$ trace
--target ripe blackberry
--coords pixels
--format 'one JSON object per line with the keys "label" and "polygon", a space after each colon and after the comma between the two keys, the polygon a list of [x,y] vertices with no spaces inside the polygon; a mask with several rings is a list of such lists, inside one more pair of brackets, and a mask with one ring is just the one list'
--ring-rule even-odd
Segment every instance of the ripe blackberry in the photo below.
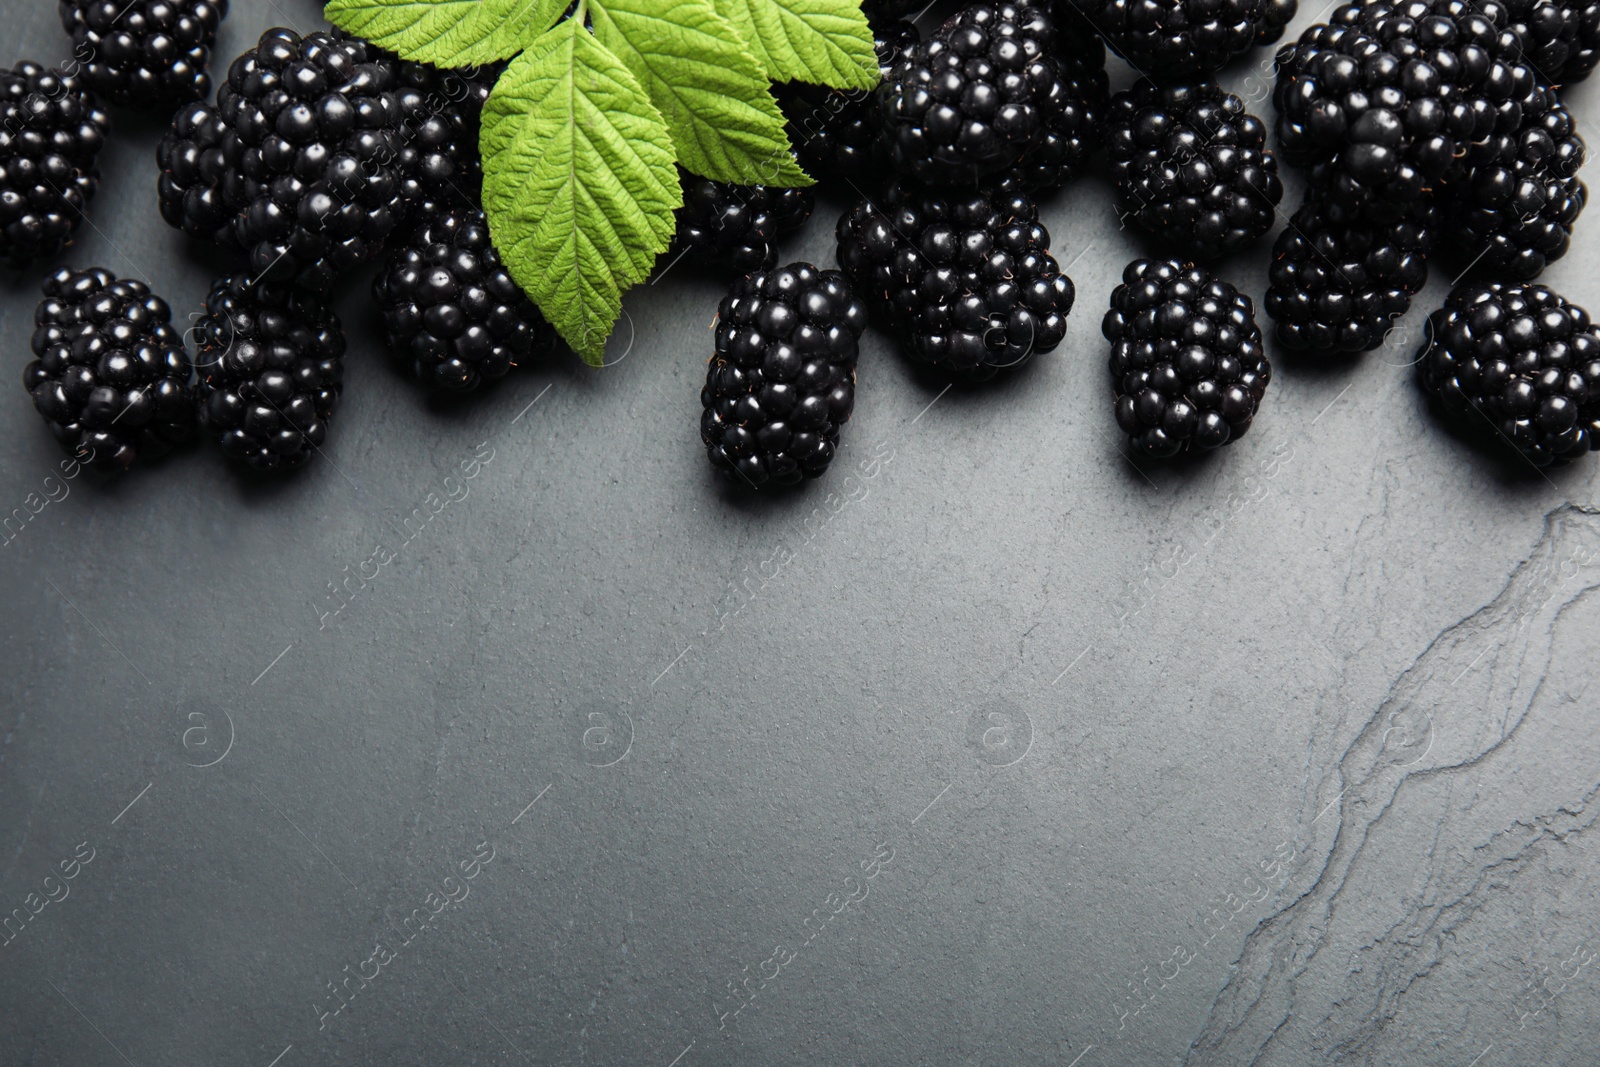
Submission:
{"label": "ripe blackberry", "polygon": [[386,268],[375,277],[372,291],[383,319],[387,343],[396,357],[408,364],[418,382],[435,389],[462,393],[504,376],[512,366],[553,349],[555,334],[503,266],[491,240],[486,218],[479,208],[459,208],[424,221],[403,245],[389,250]]}
{"label": "ripe blackberry", "polygon": [[[875,124],[875,107],[871,95],[857,91],[844,91],[793,82],[780,88],[778,98],[786,117],[786,131],[802,168],[820,181],[835,179],[853,181],[875,180],[874,171],[886,166],[885,145]],[[898,19],[874,25],[875,48],[882,76],[887,77],[897,60],[921,39],[918,30],[909,22]]]}
{"label": "ripe blackberry", "polygon": [[1520,45],[1512,31],[1496,23],[1505,16],[1494,0],[1376,0],[1338,7],[1328,24],[1313,26],[1297,42],[1278,51],[1276,93],[1279,141],[1285,159],[1300,166],[1323,165],[1326,193],[1345,205],[1398,217],[1407,205],[1449,174],[1473,143],[1489,137],[1499,120],[1500,104],[1525,97],[1537,78],[1520,59]]}
{"label": "ripe blackberry", "polygon": [[991,378],[1002,368],[1019,365],[1036,353],[1051,352],[1061,341],[1076,292],[1048,250],[1049,237],[1032,200],[1023,195],[947,194],[896,181],[880,197],[863,199],[838,223],[838,261],[866,301],[912,357],[962,379],[976,381]]}
{"label": "ripe blackberry", "polygon": [[56,253],[70,242],[98,185],[99,173],[95,163],[111,127],[109,117],[79,77],[24,61],[0,75],[0,259],[15,267]]}
{"label": "ripe blackberry", "polygon": [[1105,35],[1112,49],[1144,76],[1164,78],[1172,74],[1210,73],[1256,45],[1276,41],[1297,10],[1296,0],[1102,0],[1085,4],[1088,17]]}
{"label": "ripe blackberry", "polygon": [[809,188],[792,188],[724,183],[682,172],[684,204],[677,210],[677,228],[671,255],[679,254],[688,262],[727,268],[739,273],[769,269],[777,263],[777,237],[800,227],[810,217],[815,197]]}
{"label": "ripe blackberry", "polygon": [[1110,361],[1116,419],[1133,449],[1155,457],[1168,457],[1183,451],[1209,450],[1234,441],[1248,430],[1272,375],[1251,299],[1203,268],[1177,260],[1138,259],[1129,264],[1113,294],[1101,330],[1112,345]]}
{"label": "ripe blackberry", "polygon": [[1438,213],[1430,198],[1413,203],[1399,222],[1380,224],[1325,199],[1313,188],[1311,198],[1293,215],[1275,243],[1263,307],[1276,324],[1277,340],[1287,348],[1297,350],[1357,352],[1377,348],[1393,321],[1410,307],[1410,297],[1422,288],[1427,278],[1427,254],[1437,235]]}
{"label": "ripe blackberry", "polygon": [[1103,41],[1070,3],[1057,3],[1053,9],[1054,38],[1050,53],[1059,74],[1040,106],[1044,126],[1018,162],[985,180],[984,186],[992,192],[1034,194],[1059,187],[1079,177],[1103,141],[1103,127],[1110,99],[1109,82],[1105,68],[1106,54]]}
{"label": "ripe blackberry", "polygon": [[197,406],[202,427],[219,442],[225,455],[260,471],[288,470],[302,466],[325,440],[329,419],[341,392],[345,337],[327,296],[271,281],[253,282],[248,275],[238,274],[214,282],[194,331],[197,338]]}
{"label": "ripe blackberry", "polygon": [[482,170],[478,144],[482,108],[501,70],[501,65],[447,70],[393,57],[404,148],[401,155],[402,197],[410,207],[413,217],[423,224],[441,212],[454,208],[478,206],[481,198]]}
{"label": "ripe blackberry", "polygon": [[1010,2],[973,4],[950,18],[934,34],[905,53],[876,91],[878,114],[896,172],[931,185],[972,185],[1012,167],[1046,143],[1048,132],[1066,123],[1066,133],[1057,133],[1058,153],[1070,147],[1075,133],[1092,125],[1051,52],[1056,30],[1044,9]]}
{"label": "ripe blackberry", "polygon": [[159,188],[161,211],[168,222],[190,234],[211,234],[247,252],[250,272],[269,281],[288,280],[315,291],[328,291],[336,278],[377,257],[392,229],[406,216],[403,118],[393,63],[362,40],[320,32],[304,35],[278,27],[263,34],[257,46],[234,60],[213,110],[198,104],[180,111],[157,152],[163,173]]}
{"label": "ripe blackberry", "polygon": [[78,271],[61,268],[44,280],[31,345],[37,359],[26,366],[23,379],[37,409],[65,450],[99,470],[127,470],[139,457],[156,458],[194,435],[191,361],[179,333],[171,327],[169,306],[141,281],[120,280],[101,267]]}
{"label": "ripe blackberry", "polygon": [[1551,88],[1539,85],[1521,108],[1521,127],[1514,136],[1505,138],[1498,158],[1478,165],[1464,178],[1445,189],[1446,231],[1452,250],[1472,268],[1494,278],[1523,281],[1536,277],[1548,264],[1567,253],[1573,224],[1586,204],[1586,186],[1575,174],[1585,159],[1585,144],[1575,129],[1570,113]]}
{"label": "ripe blackberry", "polygon": [[701,436],[713,466],[732,479],[756,488],[789,485],[823,474],[835,454],[841,427],[852,413],[859,338],[867,322],[866,310],[843,274],[799,262],[776,270],[754,273],[739,279],[719,304],[713,355],[702,392]]}
{"label": "ripe blackberry", "polygon": [[1527,62],[1536,70],[1542,80],[1555,85],[1572,85],[1585,79],[1600,60],[1600,3],[1595,0],[1503,0],[1502,6],[1508,11],[1511,30],[1517,34]]}
{"label": "ripe blackberry", "polygon": [[1538,466],[1560,465],[1600,446],[1600,336],[1586,312],[1543,285],[1467,284],[1456,288],[1429,320],[1429,331],[1418,356],[1419,380],[1425,389],[1438,398],[1445,410],[1479,431],[1493,431]]}
{"label": "ripe blackberry", "polygon": [[1160,86],[1146,79],[1112,99],[1107,143],[1117,187],[1119,213],[1193,258],[1216,258],[1256,240],[1271,228],[1283,191],[1274,155],[1265,146],[1265,125],[1245,110],[1242,100],[1208,80],[1182,81]]}
{"label": "ripe blackberry", "polygon": [[59,21],[74,40],[74,55],[85,61],[82,75],[91,88],[115,104],[146,109],[170,109],[181,102],[206,98],[212,89],[206,68],[220,23],[228,12],[227,0],[58,0]]}

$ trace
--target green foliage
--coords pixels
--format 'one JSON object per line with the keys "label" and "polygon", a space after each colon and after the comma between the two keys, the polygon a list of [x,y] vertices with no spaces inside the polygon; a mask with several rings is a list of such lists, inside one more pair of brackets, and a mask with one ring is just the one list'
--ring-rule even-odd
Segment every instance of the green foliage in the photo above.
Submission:
{"label": "green foliage", "polygon": [[870,29],[855,0],[581,0],[574,15],[562,20],[568,0],[326,0],[329,21],[407,58],[447,67],[478,65],[514,57],[485,105],[480,143],[485,173],[483,200],[495,244],[511,273],[581,357],[598,366],[626,289],[644,278],[670,242],[681,195],[674,164],[709,178],[744,184],[811,184],[794,160],[769,83],[796,80],[842,88],[869,89],[879,78]]}

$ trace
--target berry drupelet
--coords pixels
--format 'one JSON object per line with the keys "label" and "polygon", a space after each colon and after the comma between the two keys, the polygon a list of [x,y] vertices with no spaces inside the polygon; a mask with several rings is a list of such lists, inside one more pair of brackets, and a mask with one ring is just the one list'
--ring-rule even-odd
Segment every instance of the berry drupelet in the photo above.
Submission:
{"label": "berry drupelet", "polygon": [[1263,307],[1276,324],[1276,339],[1288,349],[1325,353],[1365,351],[1377,347],[1396,318],[1408,311],[1411,297],[1427,282],[1427,254],[1436,239],[1438,212],[1430,199],[1417,200],[1397,223],[1376,224],[1347,208],[1328,202],[1313,188],[1311,198],[1293,215],[1274,246]]}
{"label": "berry drupelet", "polygon": [[1044,8],[1012,3],[977,3],[962,10],[902,56],[876,91],[878,116],[896,173],[930,185],[967,186],[995,177],[1056,142],[1050,151],[1062,157],[1062,166],[1075,162],[1068,153],[1077,141],[1091,142],[1095,119],[1093,108],[1077,97],[1085,90],[1075,81],[1069,82],[1053,52],[1056,27]]}
{"label": "berry drupelet", "polygon": [[[875,124],[875,107],[871,95],[860,91],[843,91],[800,83],[791,83],[778,89],[778,98],[786,118],[786,131],[801,166],[817,180],[876,181],[874,171],[887,163],[884,143]],[[886,78],[899,59],[921,39],[918,30],[909,22],[898,19],[874,25],[875,48],[881,74]]]}
{"label": "berry drupelet", "polygon": [[110,119],[79,76],[21,61],[10,72],[0,72],[0,260],[16,268],[56,253],[69,243],[100,180],[96,160],[110,131]]}
{"label": "berry drupelet", "polygon": [[1110,364],[1117,421],[1133,449],[1156,458],[1211,449],[1233,442],[1248,430],[1272,376],[1251,299],[1200,267],[1177,260],[1137,260],[1125,269],[1122,282],[1114,291],[1101,329],[1112,346]]}
{"label": "berry drupelet", "polygon": [[484,212],[475,208],[458,208],[425,220],[403,245],[390,249],[386,267],[373,281],[373,294],[383,320],[387,342],[395,357],[408,365],[417,381],[433,389],[461,393],[505,376],[511,367],[554,349],[554,333],[506,270],[492,244]]}
{"label": "berry drupelet", "polygon": [[866,309],[843,274],[801,263],[740,278],[719,305],[714,348],[702,394],[701,434],[712,466],[735,481],[757,488],[792,485],[823,474],[836,452],[841,426],[852,414],[859,338],[867,323]]}
{"label": "berry drupelet", "polygon": [[1208,80],[1181,81],[1161,86],[1143,79],[1131,89],[1116,96],[1111,103],[1107,147],[1116,181],[1119,213],[1191,258],[1216,258],[1256,240],[1271,228],[1283,191],[1275,157],[1265,146],[1265,124],[1245,110],[1242,100]]}
{"label": "berry drupelet", "polygon": [[1543,285],[1469,284],[1454,289],[1442,308],[1430,315],[1428,335],[1418,356],[1419,379],[1423,387],[1468,428],[1497,435],[1537,466],[1559,465],[1600,447],[1600,337],[1585,310],[1574,305]]}
{"label": "berry drupelet", "polygon": [[120,279],[100,267],[76,272],[64,267],[48,277],[41,286],[45,297],[36,308],[32,349],[37,358],[25,368],[24,381],[36,407],[65,450],[99,470],[126,471],[139,457],[158,457],[194,435],[191,361],[179,333],[171,326],[169,306],[142,282]]}
{"label": "berry drupelet", "polygon": [[1465,265],[1494,279],[1529,281],[1567,252],[1573,226],[1586,202],[1586,186],[1576,175],[1585,158],[1585,144],[1575,129],[1572,117],[1553,89],[1538,84],[1520,108],[1521,123],[1515,134],[1495,140],[1495,157],[1476,165],[1464,178],[1444,188],[1446,232],[1450,248]]}
{"label": "berry drupelet", "polygon": [[257,46],[235,60],[212,108],[199,104],[180,110],[157,153],[163,172],[158,189],[163,217],[189,234],[220,236],[225,244],[246,251],[251,274],[327,292],[335,278],[374,259],[410,207],[405,198],[405,136],[393,62],[359,39],[319,32],[303,36],[279,27],[263,34]]}
{"label": "berry drupelet", "polygon": [[1105,34],[1111,47],[1141,74],[1152,77],[1213,72],[1256,45],[1276,41],[1297,10],[1296,0],[1089,0],[1084,5],[1086,15]]}
{"label": "berry drupelet", "polygon": [[685,261],[745,273],[772,268],[777,262],[777,238],[801,226],[810,216],[815,200],[811,189],[729,184],[681,172],[684,202],[678,210],[673,250],[667,255],[681,255]]}
{"label": "berry drupelet", "polygon": [[239,274],[215,281],[196,326],[198,384],[196,389],[200,422],[228,457],[260,471],[288,470],[302,466],[325,440],[329,419],[341,392],[345,337],[329,300],[321,294]]}
{"label": "berry drupelet", "polygon": [[962,380],[975,381],[991,378],[1001,369],[1022,364],[1034,354],[1052,351],[1062,340],[1075,292],[1048,249],[1049,238],[1032,200],[1019,194],[945,193],[896,182],[880,197],[861,200],[838,224],[838,261],[883,324],[891,329],[908,355]]}
{"label": "berry drupelet", "polygon": [[211,81],[206,69],[219,25],[228,12],[228,0],[59,0],[58,11],[63,28],[73,37],[75,54],[83,63],[83,77],[91,88],[114,104],[144,109],[169,109],[185,101],[204,99],[211,92]]}

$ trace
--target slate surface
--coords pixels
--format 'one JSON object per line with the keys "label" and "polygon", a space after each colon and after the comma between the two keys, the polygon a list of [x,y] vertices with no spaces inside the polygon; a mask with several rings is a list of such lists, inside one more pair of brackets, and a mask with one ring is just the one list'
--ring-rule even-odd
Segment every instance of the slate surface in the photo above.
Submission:
{"label": "slate surface", "polygon": [[[1323,368],[1283,359],[1254,432],[1222,455],[1181,466],[1129,462],[1116,444],[1098,325],[1111,286],[1141,245],[1116,227],[1107,184],[1096,176],[1049,202],[1046,220],[1081,294],[1064,347],[992,388],[943,394],[870,338],[846,448],[829,477],[796,497],[751,501],[714,483],[696,441],[697,397],[719,283],[680,268],[634,293],[603,372],[568,361],[530,371],[467,407],[432,408],[386,363],[358,278],[339,304],[351,334],[349,386],[324,458],[281,485],[244,482],[203,449],[106,485],[82,476],[7,542],[0,557],[0,912],[62,892],[0,952],[0,1061],[9,1064],[1022,1064],[1590,1063],[1600,1019],[1595,700],[1600,534],[1592,462],[1549,476],[1487,458],[1435,425],[1409,379],[1414,333],[1360,360]],[[63,261],[149,278],[185,317],[219,268],[154,213],[156,125],[119,114],[92,223]],[[60,458],[19,386],[40,269],[3,287],[0,498],[7,513],[45,485]],[[270,24],[317,25],[314,3],[246,1],[224,26],[223,63]],[[1545,278],[1579,303],[1600,307],[1595,219],[1584,219],[1577,248]],[[10,58],[66,54],[52,4],[8,10]],[[381,547],[396,554],[340,612],[330,590]],[[828,260],[837,201],[785,253]],[[1267,242],[1224,270],[1259,298]],[[1404,327],[1414,327],[1446,289],[1439,270]],[[1227,79],[1246,88],[1263,51]],[[1596,91],[1570,97],[1585,126]]]}

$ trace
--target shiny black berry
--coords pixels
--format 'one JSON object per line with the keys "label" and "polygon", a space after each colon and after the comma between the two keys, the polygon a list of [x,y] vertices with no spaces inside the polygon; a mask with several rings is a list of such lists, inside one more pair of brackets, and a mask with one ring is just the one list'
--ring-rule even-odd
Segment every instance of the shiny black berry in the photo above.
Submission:
{"label": "shiny black berry", "polygon": [[481,110],[501,70],[500,65],[445,70],[413,61],[394,59],[397,101],[401,118],[400,130],[404,146],[399,163],[403,196],[416,223],[424,225],[441,212],[460,207],[476,207],[481,201],[482,169],[479,145]]}
{"label": "shiny black berry", "polygon": [[839,444],[840,428],[852,414],[859,338],[866,325],[866,309],[843,274],[801,262],[740,278],[719,304],[714,347],[702,393],[701,435],[712,466],[733,480],[755,488],[792,485],[824,473]]}
{"label": "shiny black berry", "polygon": [[679,254],[686,262],[727,269],[740,273],[768,269],[777,263],[777,237],[800,227],[811,214],[815,198],[809,188],[795,188],[737,185],[682,173],[684,203],[677,211],[677,228],[669,258]]}
{"label": "shiny black berry", "polygon": [[[793,82],[779,88],[777,96],[786,118],[786,131],[800,163],[808,174],[820,181],[852,182],[860,185],[877,184],[880,169],[887,163],[887,146],[876,123],[876,113],[871,93],[860,90],[839,90]],[[882,74],[886,77],[900,57],[921,39],[912,23],[897,19],[878,24],[874,31],[876,53]]]}
{"label": "shiny black berry", "polygon": [[1324,353],[1365,351],[1378,346],[1395,320],[1409,309],[1411,298],[1427,281],[1427,256],[1438,236],[1438,212],[1430,197],[1413,201],[1400,221],[1376,224],[1357,211],[1332,202],[1313,187],[1307,203],[1296,211],[1274,245],[1263,308],[1275,322],[1277,340],[1288,349]]}
{"label": "shiny black berry", "polygon": [[219,25],[228,12],[228,0],[58,0],[60,22],[74,40],[74,54],[81,63],[84,80],[96,92],[112,103],[138,108],[169,111],[179,103],[206,98],[212,90],[207,68]]}
{"label": "shiny black berry", "polygon": [[47,278],[41,286],[45,297],[36,308],[32,350],[37,358],[25,368],[23,379],[36,407],[66,451],[98,469],[124,471],[139,458],[158,457],[194,435],[191,361],[180,334],[170,325],[170,307],[141,281],[121,280],[100,267],[79,271],[61,268]]}
{"label": "shiny black berry", "polygon": [[882,325],[890,329],[908,355],[962,380],[981,381],[1057,346],[1063,339],[1075,289],[1049,252],[1049,236],[1031,199],[1022,195],[940,192],[896,181],[880,196],[861,200],[837,224],[838,260]]}
{"label": "shiny black berry", "polygon": [[1215,259],[1259,238],[1271,228],[1283,190],[1274,155],[1265,146],[1265,125],[1245,110],[1243,102],[1208,79],[1157,84],[1145,79],[1111,101],[1107,148],[1116,182],[1119,213],[1190,258]]}
{"label": "shiny black berry", "polygon": [[1248,430],[1272,376],[1251,299],[1201,267],[1180,261],[1139,259],[1129,265],[1114,292],[1101,329],[1111,344],[1110,364],[1116,421],[1135,450],[1157,458],[1216,448],[1236,440]]}
{"label": "shiny black berry", "polygon": [[1571,85],[1585,79],[1600,60],[1600,3],[1595,0],[1503,0],[1503,6],[1509,14],[1511,27],[1521,42],[1527,62],[1534,67],[1542,80],[1555,85]]}
{"label": "shiny black berry", "polygon": [[201,424],[229,458],[261,471],[289,470],[304,465],[326,440],[329,419],[341,392],[345,338],[328,297],[282,283],[256,282],[242,274],[216,280],[207,298],[204,313],[196,323],[197,402]]}
{"label": "shiny black berry", "polygon": [[1499,438],[1538,466],[1559,465],[1600,447],[1600,335],[1585,311],[1544,286],[1469,283],[1453,290],[1442,307],[1430,316],[1428,333],[1418,357],[1419,380],[1426,391],[1438,398],[1443,408],[1471,431]]}
{"label": "shiny black berry", "polygon": [[21,61],[10,72],[0,72],[0,260],[18,268],[36,259],[51,256],[69,244],[97,187],[100,175],[95,162],[110,130],[110,119],[79,76]]}
{"label": "shiny black berry", "polygon": [[1212,72],[1256,45],[1276,41],[1297,10],[1296,0],[1089,0],[1083,5],[1088,16],[1105,35],[1110,46],[1142,75],[1160,80],[1170,76]]}
{"label": "shiny black berry", "polygon": [[390,249],[385,269],[374,279],[373,294],[383,320],[387,343],[396,358],[406,364],[419,382],[438,391],[463,392],[503,377],[511,367],[554,350],[554,332],[506,270],[492,244],[487,222],[481,209],[458,208],[424,221],[403,245]]}
{"label": "shiny black berry", "polygon": [[279,27],[263,34],[257,46],[234,60],[214,108],[199,103],[180,110],[157,152],[163,172],[158,188],[162,217],[187,233],[220,239],[225,246],[244,250],[251,275],[327,292],[336,278],[378,257],[388,236],[408,213],[405,120],[393,61],[359,39],[319,32],[303,36]]}

